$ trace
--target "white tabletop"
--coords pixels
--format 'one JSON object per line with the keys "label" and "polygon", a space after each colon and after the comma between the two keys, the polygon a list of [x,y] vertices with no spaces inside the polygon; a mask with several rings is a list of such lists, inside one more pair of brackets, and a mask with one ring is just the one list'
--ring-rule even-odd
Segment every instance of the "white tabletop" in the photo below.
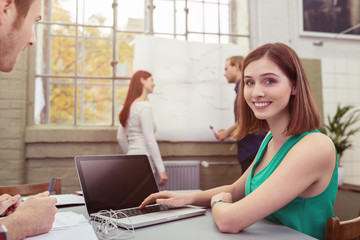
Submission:
{"label": "white tabletop", "polygon": [[[239,239],[243,240],[252,239],[285,239],[298,240],[314,239],[314,238],[282,225],[274,223],[264,219],[236,234],[221,233],[218,229],[213,220],[211,214],[211,209],[208,209],[205,215],[199,216],[151,226],[135,229],[135,235],[130,239],[139,239],[137,240],[146,239],[167,239],[176,240],[199,239],[216,240]],[[86,211],[86,206],[82,206],[64,208],[60,208],[59,211],[72,211],[84,214],[88,219],[88,215]]]}

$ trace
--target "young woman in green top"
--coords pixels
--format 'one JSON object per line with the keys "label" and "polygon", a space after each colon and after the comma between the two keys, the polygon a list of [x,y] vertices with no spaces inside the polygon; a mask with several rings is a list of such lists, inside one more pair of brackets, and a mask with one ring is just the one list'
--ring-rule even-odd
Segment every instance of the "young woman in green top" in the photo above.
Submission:
{"label": "young woman in green top", "polygon": [[319,112],[313,99],[303,67],[297,54],[287,45],[280,43],[262,45],[247,55],[243,63],[243,74],[239,91],[238,110],[238,125],[233,135],[235,139],[240,139],[248,133],[257,133],[268,132],[254,161],[245,173],[235,183],[204,191],[187,194],[182,194],[165,191],[153,194],[145,199],[140,208],[155,200],[160,204],[167,204],[173,206],[180,206],[188,204],[202,206],[211,206],[213,218],[221,232],[236,233],[264,218],[277,222],[319,239],[323,239],[327,218],[334,216],[333,207],[337,191],[337,159],[335,147],[330,138],[316,130],[319,126],[320,122]]}

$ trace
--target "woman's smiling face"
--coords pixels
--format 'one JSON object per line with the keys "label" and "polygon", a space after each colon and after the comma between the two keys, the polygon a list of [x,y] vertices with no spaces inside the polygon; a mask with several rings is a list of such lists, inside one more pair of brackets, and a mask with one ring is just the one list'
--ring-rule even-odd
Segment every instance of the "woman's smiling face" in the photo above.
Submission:
{"label": "woman's smiling face", "polygon": [[267,57],[263,57],[250,63],[244,70],[244,97],[248,105],[252,109],[257,119],[267,120],[281,118],[284,114],[289,115],[288,106],[290,96],[295,93],[293,86],[290,80],[276,64]]}

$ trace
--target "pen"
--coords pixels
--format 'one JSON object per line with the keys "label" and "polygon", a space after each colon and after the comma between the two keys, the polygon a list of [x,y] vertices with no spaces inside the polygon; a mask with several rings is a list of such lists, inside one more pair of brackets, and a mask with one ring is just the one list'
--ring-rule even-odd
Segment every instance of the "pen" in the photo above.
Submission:
{"label": "pen", "polygon": [[55,178],[52,178],[48,188],[48,192],[49,190],[50,194],[55,180]]}
{"label": "pen", "polygon": [[209,126],[212,131],[217,135],[219,134],[218,131],[213,128],[213,126],[209,125],[211,126]]}

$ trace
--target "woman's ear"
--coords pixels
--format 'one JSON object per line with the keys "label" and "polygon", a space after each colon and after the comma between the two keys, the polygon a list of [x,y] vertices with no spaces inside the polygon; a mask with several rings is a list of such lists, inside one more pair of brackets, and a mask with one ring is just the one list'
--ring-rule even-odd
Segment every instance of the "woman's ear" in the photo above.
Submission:
{"label": "woman's ear", "polygon": [[140,81],[142,85],[144,85],[146,80],[144,78],[140,78]]}
{"label": "woman's ear", "polygon": [[296,95],[296,90],[295,86],[292,86],[291,95]]}

